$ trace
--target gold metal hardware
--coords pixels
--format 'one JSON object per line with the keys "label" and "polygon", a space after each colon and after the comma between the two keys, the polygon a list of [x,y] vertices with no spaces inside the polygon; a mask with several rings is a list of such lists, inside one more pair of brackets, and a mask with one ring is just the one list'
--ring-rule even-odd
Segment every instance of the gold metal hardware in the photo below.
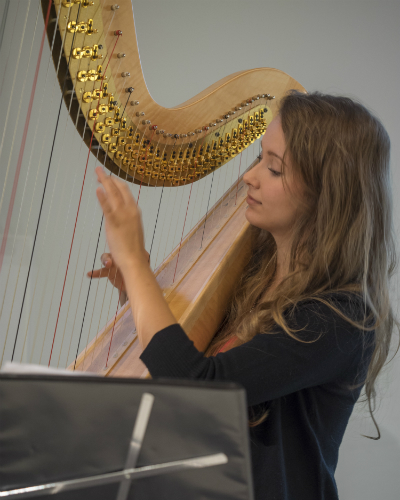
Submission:
{"label": "gold metal hardware", "polygon": [[90,92],[85,92],[83,95],[82,99],[85,103],[89,103],[92,102],[92,93]]}
{"label": "gold metal hardware", "polygon": [[88,71],[84,71],[84,70],[78,72],[77,79],[81,82],[86,82],[87,80],[94,81],[101,79],[102,79],[101,68],[101,66],[99,66],[97,71],[94,69]]}
{"label": "gold metal hardware", "polygon": [[88,79],[87,72],[83,70],[81,71],[79,71],[77,75],[77,79],[81,82],[86,82]]}
{"label": "gold metal hardware", "polygon": [[93,50],[90,46],[86,46],[82,48],[82,57],[87,58],[91,58],[93,54]]}
{"label": "gold metal hardware", "polygon": [[103,92],[99,89],[94,89],[92,93],[92,99],[95,100],[102,99],[103,97]]}
{"label": "gold metal hardware", "polygon": [[108,113],[109,109],[110,108],[106,105],[103,104],[99,106],[99,113],[102,114]]}
{"label": "gold metal hardware", "polygon": [[89,120],[94,120],[98,118],[99,114],[99,112],[95,109],[91,109],[89,112]]}
{"label": "gold metal hardware", "polygon": [[126,143],[126,138],[122,137],[119,137],[117,142],[118,146],[122,146],[120,145],[124,146]]}
{"label": "gold metal hardware", "polygon": [[104,57],[100,54],[98,54],[98,52],[99,48],[97,44],[96,44],[93,46],[91,59],[94,60],[101,59]]}
{"label": "gold metal hardware", "polygon": [[81,59],[82,57],[82,49],[78,47],[76,48],[74,48],[72,52],[72,57],[75,59]]}
{"label": "gold metal hardware", "polygon": [[80,33],[80,34],[89,32],[88,31],[88,23],[82,22],[77,23],[74,21],[70,21],[67,25],[67,31],[71,33]]}
{"label": "gold metal hardware", "polygon": [[98,30],[93,28],[93,19],[89,19],[87,25],[87,35],[89,35],[98,33]]}
{"label": "gold metal hardware", "polygon": [[120,131],[119,128],[113,128],[111,131],[111,135],[114,137],[116,137],[120,135]]}
{"label": "gold metal hardware", "polygon": [[95,130],[96,132],[101,133],[105,132],[105,128],[106,128],[104,124],[105,123],[98,122],[97,124],[96,122]]}
{"label": "gold metal hardware", "polygon": [[102,137],[102,142],[106,144],[109,144],[111,139],[111,136],[108,134],[104,134]]}
{"label": "gold metal hardware", "polygon": [[83,8],[86,8],[94,5],[94,1],[86,0],[63,0],[62,5],[65,7],[69,8],[76,4],[78,4],[80,3]]}
{"label": "gold metal hardware", "polygon": [[121,160],[124,156],[122,152],[120,151],[116,151],[115,154],[115,156],[114,156],[117,160]]}

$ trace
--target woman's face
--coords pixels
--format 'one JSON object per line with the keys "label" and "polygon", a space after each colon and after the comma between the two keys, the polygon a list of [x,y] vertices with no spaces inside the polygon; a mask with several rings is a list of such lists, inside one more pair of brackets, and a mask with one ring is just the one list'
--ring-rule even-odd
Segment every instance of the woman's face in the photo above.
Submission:
{"label": "woman's face", "polygon": [[287,154],[285,165],[285,180],[290,190],[284,188],[282,169],[282,161],[286,146],[280,118],[279,116],[272,120],[262,139],[262,157],[260,162],[244,175],[244,180],[248,187],[248,191],[246,217],[250,224],[270,232],[276,238],[283,238],[287,236],[291,226],[295,219],[298,206],[292,193],[301,193],[294,180],[291,165]]}

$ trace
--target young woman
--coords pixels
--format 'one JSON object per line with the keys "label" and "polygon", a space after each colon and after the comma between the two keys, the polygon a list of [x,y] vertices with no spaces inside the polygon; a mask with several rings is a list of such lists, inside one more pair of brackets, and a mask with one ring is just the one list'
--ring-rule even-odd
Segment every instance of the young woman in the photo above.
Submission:
{"label": "young woman", "polygon": [[94,278],[111,274],[128,294],[143,351],[142,358],[152,376],[235,381],[245,386],[248,398],[255,497],[282,500],[332,500],[338,498],[334,476],[340,444],[350,415],[364,385],[372,416],[375,380],[386,359],[395,321],[390,305],[388,283],[396,264],[393,233],[389,162],[390,142],[383,125],[362,106],[347,98],[292,92],[282,100],[279,114],[269,126],[262,140],[262,156],[259,163],[244,176],[248,189],[246,218],[254,228],[254,252],[238,286],[228,316],[206,354],[198,352],[170,312],[149,266],[144,244],[140,212],[126,185],[96,169],[101,186],[96,191],[105,216],[107,237],[111,253],[106,256],[106,268],[93,273]]}

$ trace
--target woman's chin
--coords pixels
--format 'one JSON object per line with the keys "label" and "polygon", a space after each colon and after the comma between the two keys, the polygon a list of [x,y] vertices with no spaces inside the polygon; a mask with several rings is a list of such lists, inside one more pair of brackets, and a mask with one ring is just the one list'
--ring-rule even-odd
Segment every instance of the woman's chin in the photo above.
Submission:
{"label": "woman's chin", "polygon": [[264,227],[265,225],[262,221],[258,220],[254,213],[252,213],[251,207],[248,207],[245,213],[245,216],[248,222],[253,226],[257,227],[261,229],[267,230],[269,230]]}
{"label": "woman's chin", "polygon": [[247,207],[245,214],[245,216],[248,222],[252,225],[258,227],[258,225],[253,213],[252,212],[251,207]]}

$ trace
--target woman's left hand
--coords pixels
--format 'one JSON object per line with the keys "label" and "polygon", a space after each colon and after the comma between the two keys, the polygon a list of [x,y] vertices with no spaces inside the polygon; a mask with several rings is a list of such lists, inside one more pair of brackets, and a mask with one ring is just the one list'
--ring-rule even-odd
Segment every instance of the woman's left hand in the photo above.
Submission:
{"label": "woman's left hand", "polygon": [[148,255],[144,246],[144,237],[141,216],[141,212],[127,185],[114,177],[107,176],[100,166],[95,169],[98,179],[101,184],[96,190],[96,194],[104,214],[106,235],[108,244],[115,263],[122,273],[131,265],[148,265]]}

